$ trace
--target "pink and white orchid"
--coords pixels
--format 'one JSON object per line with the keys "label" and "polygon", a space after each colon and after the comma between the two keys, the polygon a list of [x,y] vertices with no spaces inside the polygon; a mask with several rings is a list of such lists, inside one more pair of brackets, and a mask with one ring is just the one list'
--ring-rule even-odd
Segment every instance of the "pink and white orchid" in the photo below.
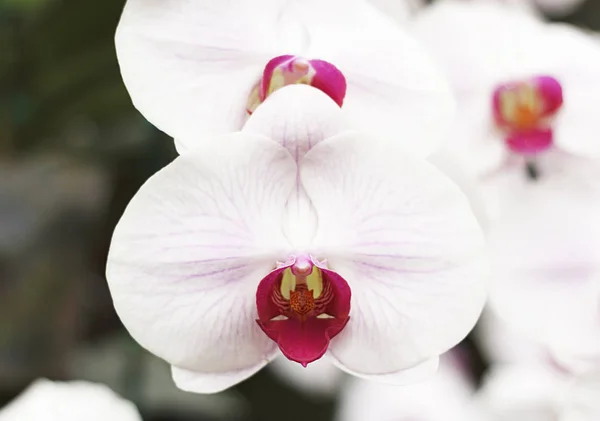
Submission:
{"label": "pink and white orchid", "polygon": [[305,366],[326,354],[341,368],[355,375],[400,383],[404,375],[436,370],[437,356],[459,342],[475,324],[485,300],[487,264],[482,254],[483,237],[463,193],[432,166],[409,154],[398,143],[351,131],[343,112],[329,96],[314,87],[294,85],[277,90],[253,113],[241,132],[212,138],[176,160],[148,181],[133,199],[115,230],[108,261],[107,276],[117,312],[133,337],[146,348],[172,364],[175,382],[184,390],[215,393],[252,375],[280,353]]}
{"label": "pink and white orchid", "polygon": [[[176,139],[178,151],[183,153],[208,137],[239,131],[251,113],[272,93],[283,86],[298,83],[314,86],[329,95],[347,113],[350,127],[376,134],[380,138],[392,138],[421,155],[429,154],[441,138],[451,121],[454,105],[446,81],[421,48],[401,31],[394,22],[366,0],[260,0],[249,2],[242,0],[128,0],[116,33],[117,54],[123,78],[134,104],[149,121]],[[396,136],[399,126],[407,135],[401,138]],[[385,8],[387,1],[376,0],[377,6]]]}
{"label": "pink and white orchid", "polygon": [[67,382],[54,382],[44,379],[39,379],[33,383],[19,396],[5,407],[0,410],[0,421],[79,421],[83,420],[96,421],[116,420],[121,421],[143,421],[134,404],[120,397],[105,385],[90,383],[81,381]]}
{"label": "pink and white orchid", "polygon": [[442,0],[422,14],[415,24],[415,32],[446,70],[457,97],[459,110],[456,124],[444,151],[447,157],[458,160],[474,177],[488,217],[488,240],[493,261],[494,281],[490,298],[490,309],[520,332],[546,344],[554,338],[558,326],[565,323],[564,314],[576,297],[597,280],[600,272],[600,190],[597,184],[600,144],[597,140],[600,124],[595,111],[600,108],[600,48],[591,36],[570,26],[540,22],[532,15],[507,5],[475,3],[469,4],[454,0]]}

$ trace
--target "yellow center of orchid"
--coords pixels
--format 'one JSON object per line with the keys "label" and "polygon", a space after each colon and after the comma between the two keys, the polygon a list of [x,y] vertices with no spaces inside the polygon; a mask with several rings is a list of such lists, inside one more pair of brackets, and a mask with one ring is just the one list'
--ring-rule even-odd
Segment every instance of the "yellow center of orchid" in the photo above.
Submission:
{"label": "yellow center of orchid", "polygon": [[523,83],[511,89],[503,91],[500,96],[500,111],[504,119],[518,128],[524,130],[528,130],[538,127],[543,114],[544,106],[544,101],[536,87],[529,83]]}

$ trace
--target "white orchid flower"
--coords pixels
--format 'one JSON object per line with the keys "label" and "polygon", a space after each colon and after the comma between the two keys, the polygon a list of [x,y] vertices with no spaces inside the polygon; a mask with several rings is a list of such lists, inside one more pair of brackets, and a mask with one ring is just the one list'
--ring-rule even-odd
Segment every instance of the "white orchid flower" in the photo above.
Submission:
{"label": "white orchid flower", "polygon": [[186,391],[207,392],[222,390],[252,375],[281,352],[289,359],[305,366],[327,354],[338,366],[353,374],[394,382],[419,370],[434,371],[438,355],[460,341],[475,324],[485,300],[487,264],[482,254],[482,234],[463,194],[435,168],[405,152],[398,144],[349,131],[342,110],[324,93],[310,86],[291,85],[274,92],[250,118],[241,132],[216,138],[180,157],[148,181],[130,203],[115,231],[108,259],[107,276],[118,314],[134,338],[147,349],[172,364],[175,382]]}
{"label": "white orchid flower", "polygon": [[477,402],[483,412],[488,414],[490,420],[495,421],[555,421],[566,401],[566,396],[568,385],[568,379],[560,372],[547,365],[527,363],[528,364],[503,365],[493,366],[490,372],[486,375],[482,387],[478,392]]}
{"label": "white orchid flower", "polygon": [[40,379],[31,384],[23,393],[5,407],[0,410],[0,421],[104,421],[108,420],[123,421],[141,421],[142,419],[134,404],[116,395],[111,389],[104,385],[79,381],[61,383]]}
{"label": "white orchid flower", "polygon": [[554,337],[557,324],[565,321],[561,316],[580,291],[597,281],[600,270],[600,190],[595,182],[598,176],[600,151],[597,135],[600,131],[600,121],[593,110],[600,108],[600,83],[596,80],[600,70],[600,47],[588,34],[565,25],[543,23],[533,16],[508,6],[447,0],[433,6],[422,14],[414,26],[415,32],[446,70],[457,96],[459,111],[456,124],[443,153],[461,161],[477,181],[480,194],[488,215],[488,236],[495,278],[490,298],[490,309],[520,332],[546,344]]}
{"label": "white orchid flower", "polygon": [[[415,153],[425,155],[432,151],[445,132],[452,119],[454,104],[445,79],[418,45],[403,33],[394,22],[365,0],[261,0],[250,2],[243,0],[128,0],[116,33],[117,54],[123,78],[134,104],[149,121],[176,139],[179,152],[185,152],[207,137],[239,131],[248,117],[271,93],[285,85],[299,83],[314,86],[326,93],[344,110],[352,127],[403,143]],[[401,139],[396,136],[399,126],[409,135]]]}
{"label": "white orchid flower", "polygon": [[363,421],[367,420],[392,421],[479,421],[483,420],[477,413],[476,409],[472,407],[471,401],[474,393],[474,388],[470,381],[453,359],[447,356],[443,357],[438,371],[433,377],[421,382],[404,386],[396,386],[357,380],[351,382],[341,396],[341,402],[336,421]]}
{"label": "white orchid flower", "polygon": [[600,48],[590,35],[567,25],[545,23],[517,9],[493,3],[466,3],[459,0],[442,0],[424,11],[414,23],[412,32],[427,48],[445,71],[457,97],[459,112],[453,135],[446,146],[464,158],[464,164],[477,176],[488,175],[511,164],[522,167],[528,162],[536,161],[540,171],[546,166],[559,165],[551,161],[550,156],[560,155],[559,161],[567,154],[581,158],[600,157],[600,143],[595,141],[595,134],[600,128],[600,124],[593,111],[600,103],[600,85],[595,77],[600,70]]}
{"label": "white orchid flower", "polygon": [[478,405],[491,421],[594,421],[600,418],[600,406],[597,399],[599,390],[597,382],[577,379],[550,365],[526,363],[528,364],[500,365],[494,366],[487,375],[481,388],[478,392],[476,399]]}

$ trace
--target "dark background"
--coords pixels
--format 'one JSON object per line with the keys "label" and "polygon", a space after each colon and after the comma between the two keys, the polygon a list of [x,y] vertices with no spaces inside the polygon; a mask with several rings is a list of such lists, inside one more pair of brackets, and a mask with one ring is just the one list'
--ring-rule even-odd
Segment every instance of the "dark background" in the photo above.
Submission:
{"label": "dark background", "polygon": [[[113,228],[131,197],[147,178],[176,157],[171,139],[151,126],[133,108],[118,71],[113,38],[124,0],[0,0],[0,407],[9,401],[34,379],[41,377],[56,379],[84,378],[105,382],[139,406],[146,421],[171,420],[243,420],[280,421],[331,420],[335,405],[333,397],[302,395],[265,370],[225,394],[207,397],[178,392],[169,380],[165,365],[140,349],[126,334],[114,312],[104,277],[105,260]],[[600,0],[590,0],[565,20],[590,29],[600,29]],[[477,378],[486,365],[469,340],[462,345]]]}

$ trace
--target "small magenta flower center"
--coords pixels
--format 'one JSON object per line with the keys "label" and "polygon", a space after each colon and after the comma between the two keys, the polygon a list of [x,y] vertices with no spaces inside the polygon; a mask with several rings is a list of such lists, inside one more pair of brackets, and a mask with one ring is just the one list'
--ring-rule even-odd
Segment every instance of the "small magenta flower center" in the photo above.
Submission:
{"label": "small magenta flower center", "polygon": [[266,65],[261,79],[252,90],[246,106],[247,113],[252,114],[260,104],[265,101],[267,97],[277,90],[285,86],[296,84],[303,84],[315,87],[328,95],[341,107],[346,93],[346,81],[344,75],[332,64],[322,60],[311,60],[301,57],[290,55],[274,57]]}
{"label": "small magenta flower center", "polygon": [[545,151],[553,145],[553,137],[552,124],[557,113],[562,106],[563,100],[562,88],[560,84],[555,78],[548,76],[538,76],[530,79],[512,82],[500,85],[496,89],[493,96],[493,111],[496,124],[504,133],[507,147],[513,152],[526,156],[532,156]]}
{"label": "small magenta flower center", "polygon": [[328,348],[330,340],[344,328],[349,319],[351,291],[348,285],[343,278],[309,256],[294,257],[286,264],[280,265],[263,279],[258,286],[256,303],[259,317],[257,323],[266,335],[278,344],[283,354],[289,359],[300,363],[305,366],[309,363],[321,358]]}

